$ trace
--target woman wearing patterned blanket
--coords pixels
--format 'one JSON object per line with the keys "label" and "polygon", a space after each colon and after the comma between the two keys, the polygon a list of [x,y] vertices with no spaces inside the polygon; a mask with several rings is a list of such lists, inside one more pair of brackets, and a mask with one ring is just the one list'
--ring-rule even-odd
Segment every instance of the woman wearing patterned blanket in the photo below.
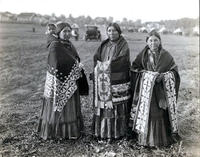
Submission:
{"label": "woman wearing patterned blanket", "polygon": [[173,57],[166,50],[162,48],[160,35],[155,31],[151,31],[146,39],[147,45],[138,55],[135,60],[132,64],[131,71],[131,88],[133,93],[134,93],[131,112],[131,124],[133,128],[138,134],[138,141],[139,145],[154,147],[168,146],[174,142],[174,140],[178,138],[177,113],[177,102],[180,79],[177,66],[174,61]]}
{"label": "woman wearing patterned blanket", "polygon": [[121,34],[121,29],[117,23],[110,23],[107,28],[108,39],[104,40],[101,44],[94,56],[94,71],[93,75],[94,87],[94,116],[93,127],[94,135],[98,138],[107,140],[109,144],[112,139],[117,139],[122,138],[125,134],[127,130],[127,126],[128,106],[130,98],[130,54],[128,44],[124,38]]}
{"label": "woman wearing patterned blanket", "polygon": [[[88,87],[87,80],[80,65],[80,59],[76,50],[72,44],[69,40],[71,32],[71,28],[69,24],[61,22],[56,24],[56,32],[59,38],[52,38],[48,43],[49,54],[48,59],[48,66],[45,85],[44,90],[44,96],[43,105],[39,121],[38,131],[40,136],[44,139],[52,139],[50,138],[59,139],[76,139],[80,136],[80,132],[83,128],[82,116],[81,115],[80,97],[80,93],[88,95]],[[80,90],[80,86],[84,89],[85,90]]]}

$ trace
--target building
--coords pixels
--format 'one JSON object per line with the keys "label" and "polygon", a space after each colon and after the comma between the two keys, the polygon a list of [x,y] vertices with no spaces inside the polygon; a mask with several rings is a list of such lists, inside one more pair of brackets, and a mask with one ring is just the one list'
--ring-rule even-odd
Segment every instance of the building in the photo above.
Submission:
{"label": "building", "polygon": [[178,35],[183,35],[183,32],[181,28],[176,28],[178,29],[174,30],[173,34]]}
{"label": "building", "polygon": [[142,27],[138,29],[138,32],[144,33],[148,33],[148,31],[146,27]]}
{"label": "building", "polygon": [[199,28],[200,30],[199,26],[195,26],[194,28],[193,26],[193,35],[195,35],[199,36]]}
{"label": "building", "polygon": [[0,22],[15,22],[16,20],[16,16],[13,14],[9,12],[0,12]]}
{"label": "building", "polygon": [[33,19],[37,16],[35,13],[20,13],[17,17],[17,22],[20,23],[33,23]]}

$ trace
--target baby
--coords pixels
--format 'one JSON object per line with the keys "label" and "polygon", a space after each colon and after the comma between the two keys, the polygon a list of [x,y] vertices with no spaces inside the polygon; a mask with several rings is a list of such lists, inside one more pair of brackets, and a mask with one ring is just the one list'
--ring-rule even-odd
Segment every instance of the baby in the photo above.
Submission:
{"label": "baby", "polygon": [[56,25],[52,23],[51,23],[47,25],[47,29],[45,33],[47,36],[47,47],[49,47],[49,46],[52,42],[53,41],[57,41],[58,39],[58,37],[56,33]]}
{"label": "baby", "polygon": [[49,35],[47,34],[55,35],[56,33],[56,25],[52,23],[51,23],[47,25],[47,29],[45,33],[45,34]]}

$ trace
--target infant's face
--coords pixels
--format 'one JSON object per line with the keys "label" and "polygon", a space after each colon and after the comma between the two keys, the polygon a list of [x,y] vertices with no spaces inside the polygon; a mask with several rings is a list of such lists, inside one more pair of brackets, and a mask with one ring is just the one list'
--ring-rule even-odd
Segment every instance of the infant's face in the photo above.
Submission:
{"label": "infant's face", "polygon": [[46,34],[54,34],[56,30],[56,28],[52,26],[48,26],[47,29]]}

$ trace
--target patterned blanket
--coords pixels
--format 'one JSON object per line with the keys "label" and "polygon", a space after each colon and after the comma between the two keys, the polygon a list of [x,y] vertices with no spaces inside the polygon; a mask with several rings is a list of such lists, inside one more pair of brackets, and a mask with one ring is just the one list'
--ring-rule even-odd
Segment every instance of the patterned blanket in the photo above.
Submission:
{"label": "patterned blanket", "polygon": [[97,61],[97,64],[94,70],[94,94],[95,92],[94,101],[95,107],[101,109],[99,108],[104,108],[109,104],[113,104],[122,103],[128,101],[130,97],[130,82],[123,83],[119,84],[112,85],[111,82],[111,76],[110,65],[110,61],[106,61],[102,62],[101,61]]}
{"label": "patterned blanket", "polygon": [[151,99],[154,85],[156,77],[157,77],[158,73],[156,72],[147,71],[142,74],[142,78],[140,83],[140,87],[139,100],[137,106],[137,110],[134,106],[132,109],[131,114],[131,118],[134,119],[134,129],[138,132],[140,132],[144,134],[147,133],[148,127],[147,129],[148,125],[149,112]]}
{"label": "patterned blanket", "polygon": [[169,115],[172,131],[174,133],[178,131],[177,120],[177,104],[176,95],[175,82],[175,78],[174,73],[169,71],[164,74],[164,79],[163,81],[165,93],[168,106],[168,109]]}
{"label": "patterned blanket", "polygon": [[[139,100],[136,106],[133,105],[131,112],[131,118],[133,121],[133,128],[136,132],[141,133],[142,133],[147,136],[148,127],[148,123],[150,106],[153,89],[155,82],[156,78],[159,74],[157,72],[147,71],[143,72],[140,84]],[[176,95],[175,82],[175,78],[173,72],[168,72],[164,73],[163,86],[164,84],[165,93],[167,101],[167,107],[169,114],[169,118],[172,130],[173,134],[174,133],[178,131],[177,120],[177,112]]]}

